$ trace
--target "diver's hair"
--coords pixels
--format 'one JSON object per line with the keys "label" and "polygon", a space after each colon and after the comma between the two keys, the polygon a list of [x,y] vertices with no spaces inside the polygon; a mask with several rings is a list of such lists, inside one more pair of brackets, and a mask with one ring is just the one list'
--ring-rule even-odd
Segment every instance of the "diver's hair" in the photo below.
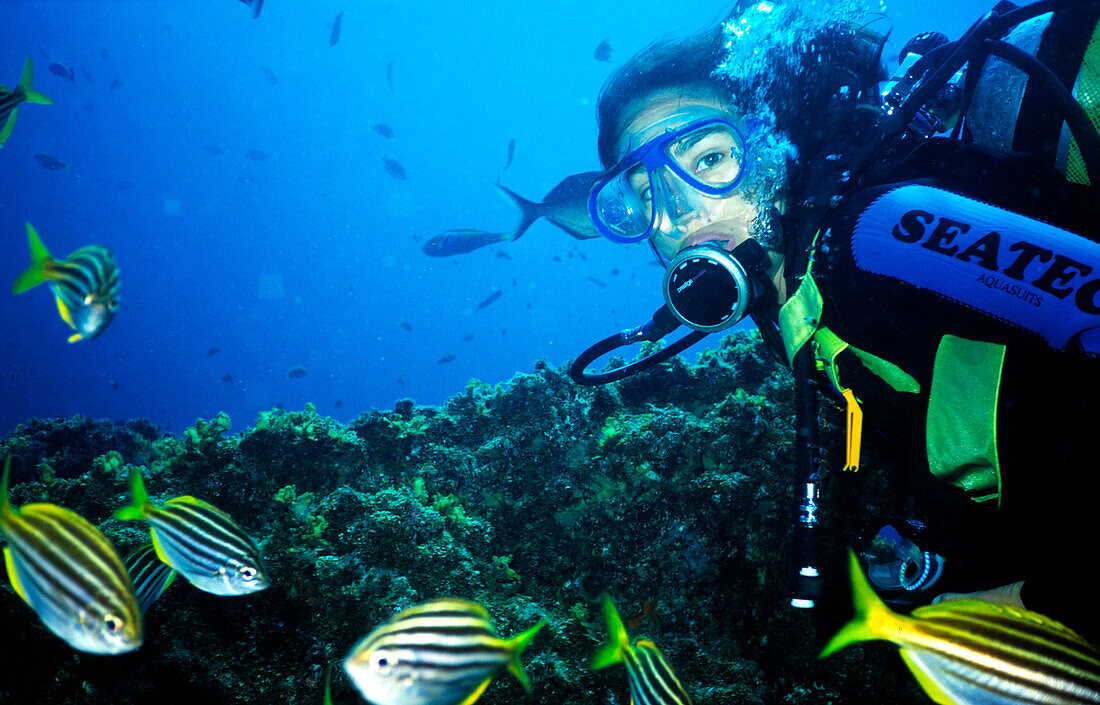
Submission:
{"label": "diver's hair", "polygon": [[729,84],[712,74],[724,57],[724,35],[722,23],[718,22],[689,37],[665,37],[657,40],[633,56],[612,75],[601,88],[597,105],[598,139],[597,145],[599,157],[605,168],[611,167],[617,159],[616,148],[619,138],[633,115],[627,113],[640,99],[666,89],[698,88],[711,91],[721,98],[728,98],[730,93]]}
{"label": "diver's hair", "polygon": [[[822,28],[799,48],[798,59],[793,71],[779,71],[759,93],[776,115],[776,125],[797,147],[803,159],[811,158],[823,150],[844,152],[853,143],[858,143],[866,139],[865,126],[882,107],[877,85],[887,77],[881,58],[886,37],[863,26],[857,26],[847,22],[834,22]],[[733,82],[735,92],[740,88]]]}
{"label": "diver's hair", "polygon": [[616,146],[640,101],[662,90],[675,89],[708,91],[735,106],[735,111],[744,117],[763,117],[762,123],[770,123],[796,146],[803,157],[817,152],[824,143],[843,134],[854,107],[877,106],[876,84],[887,76],[880,61],[885,36],[845,20],[808,27],[809,34],[796,45],[772,43],[761,62],[765,69],[741,73],[726,64],[729,49],[727,29],[752,3],[740,0],[720,19],[688,37],[662,37],[632,57],[609,78],[600,91],[597,107],[599,159],[608,168],[616,162]]}

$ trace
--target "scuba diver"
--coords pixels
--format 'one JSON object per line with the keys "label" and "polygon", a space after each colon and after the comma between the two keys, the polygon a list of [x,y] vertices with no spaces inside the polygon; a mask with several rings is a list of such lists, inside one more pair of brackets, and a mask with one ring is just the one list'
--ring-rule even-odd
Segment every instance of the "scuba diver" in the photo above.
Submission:
{"label": "scuba diver", "polygon": [[[795,378],[798,508],[792,534],[793,606],[808,607],[821,595],[817,534],[821,509],[816,397],[823,394],[846,413],[846,468],[858,469],[861,442],[872,437],[897,469],[931,475],[997,518],[996,545],[979,547],[1004,558],[995,584],[972,585],[973,592],[1050,615],[1096,642],[1100,629],[1089,572],[1094,504],[1100,496],[1096,452],[1088,439],[1100,419],[1100,105],[1100,0],[1041,0],[1022,7],[1002,1],[958,40],[928,33],[907,44],[892,78],[882,68],[884,37],[853,22],[821,22],[810,41],[780,29],[794,20],[778,3],[744,3],[723,22],[688,38],[659,40],[629,60],[603,85],[598,104],[598,152],[606,172],[593,183],[588,206],[598,232],[617,243],[647,243],[665,266],[664,305],[643,325],[610,336],[585,351],[570,369],[575,382],[595,385],[632,375],[749,316],[768,347],[791,367]],[[922,530],[904,520],[888,522],[871,532],[863,551],[865,569],[880,589],[899,598],[910,589],[932,598],[944,557],[920,545]],[[692,331],[644,359],[601,373],[585,369],[597,358],[630,343],[661,340],[682,324]]]}

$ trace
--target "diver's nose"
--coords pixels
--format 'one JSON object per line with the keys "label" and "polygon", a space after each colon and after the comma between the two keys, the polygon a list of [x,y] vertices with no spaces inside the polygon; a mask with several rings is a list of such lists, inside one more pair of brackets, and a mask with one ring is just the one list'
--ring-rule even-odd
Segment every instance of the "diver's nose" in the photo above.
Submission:
{"label": "diver's nose", "polygon": [[661,172],[661,181],[664,211],[671,222],[675,225],[680,224],[695,212],[697,206],[684,190],[684,186],[666,169]]}
{"label": "diver's nose", "polygon": [[666,211],[671,221],[678,224],[688,216],[695,210],[689,199],[681,193],[673,191],[666,200]]}

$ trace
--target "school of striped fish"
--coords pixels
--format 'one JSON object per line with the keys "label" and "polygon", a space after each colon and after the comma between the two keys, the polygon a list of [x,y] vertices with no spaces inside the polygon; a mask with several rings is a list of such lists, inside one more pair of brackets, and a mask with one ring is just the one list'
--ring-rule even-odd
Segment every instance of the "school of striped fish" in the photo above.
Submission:
{"label": "school of striped fish", "polygon": [[[198,590],[221,596],[248,595],[272,585],[257,546],[226,512],[196,497],[179,496],[156,505],[150,500],[139,468],[130,473],[131,503],[115,512],[116,519],[147,523],[151,539],[123,560],[104,533],[74,511],[47,502],[12,506],[9,493],[11,458],[6,458],[0,483],[0,521],[5,571],[15,591],[51,632],[78,651],[107,655],[133,652],[143,644],[146,612],[180,575]],[[908,616],[893,613],[871,588],[854,553],[850,553],[850,575],[855,615],[821,650],[821,659],[857,642],[883,640],[896,644],[905,663],[927,695],[939,705],[1100,705],[1100,653],[1069,628],[1037,613],[982,601],[962,599],[919,607]],[[532,687],[519,659],[546,623],[545,619],[509,638],[499,636],[487,611],[477,603],[457,598],[438,598],[401,611],[357,642],[343,660],[343,670],[364,699],[376,705],[473,705],[503,667],[530,693]],[[25,223],[31,263],[11,287],[15,295],[47,283],[61,318],[73,331],[69,343],[95,338],[111,323],[119,307],[120,271],[109,248],[99,245],[83,246],[60,260],[53,257],[32,225]],[[691,705],[692,700],[669,661],[652,640],[634,642],[609,595],[601,602],[609,637],[590,661],[592,670],[623,664],[632,705]],[[571,191],[588,187],[592,174],[579,174],[564,181],[540,204],[530,202],[501,187],[525,214],[515,233],[452,231],[430,241],[424,250],[434,256],[448,256],[519,236],[532,221],[545,215],[579,239],[591,236],[588,218],[570,218]],[[34,67],[29,56],[14,90],[0,85],[0,148],[11,135],[21,104],[52,105],[52,100],[32,87]],[[384,166],[394,178],[406,178],[402,166],[385,158]],[[333,23],[329,44],[334,47],[340,38],[341,12]],[[242,0],[258,18],[264,0]],[[599,61],[611,56],[606,39],[595,52]],[[324,704],[333,703],[326,672]],[[514,150],[514,139],[508,146],[508,167]],[[496,299],[496,291],[479,308]]]}

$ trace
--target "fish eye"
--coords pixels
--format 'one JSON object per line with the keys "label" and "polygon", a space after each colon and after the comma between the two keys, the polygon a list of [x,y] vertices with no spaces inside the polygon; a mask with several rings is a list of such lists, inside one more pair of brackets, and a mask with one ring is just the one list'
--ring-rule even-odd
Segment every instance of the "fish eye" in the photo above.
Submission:
{"label": "fish eye", "polygon": [[249,566],[245,566],[240,569],[239,574],[244,581],[251,582],[256,579],[258,571],[254,568]]}
{"label": "fish eye", "polygon": [[112,634],[117,634],[122,631],[124,625],[122,620],[118,617],[111,614],[105,615],[103,622],[106,629]]}

